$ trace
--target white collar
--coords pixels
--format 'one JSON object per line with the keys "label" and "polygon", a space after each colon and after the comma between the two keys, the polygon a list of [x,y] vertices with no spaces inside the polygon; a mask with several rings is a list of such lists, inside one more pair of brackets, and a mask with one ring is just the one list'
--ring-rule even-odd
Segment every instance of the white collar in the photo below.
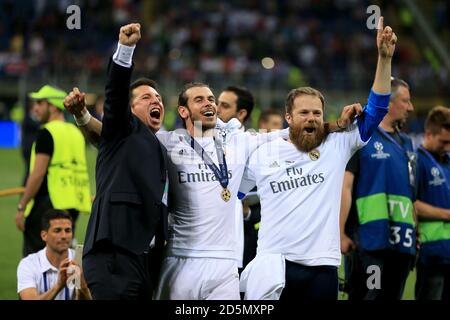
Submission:
{"label": "white collar", "polygon": [[[50,263],[46,254],[47,247],[45,247],[37,253],[38,255],[39,260],[40,264],[40,272],[43,273],[49,271],[47,270],[51,270],[57,272],[58,272],[58,268],[57,268]],[[73,253],[71,249],[69,247],[68,252],[68,257],[69,259],[73,259]]]}
{"label": "white collar", "polygon": [[216,129],[227,129],[231,131],[235,129],[239,129],[242,127],[244,127],[242,123],[236,118],[233,118],[231,119],[227,122],[226,123],[221,120],[222,119],[217,118]]}

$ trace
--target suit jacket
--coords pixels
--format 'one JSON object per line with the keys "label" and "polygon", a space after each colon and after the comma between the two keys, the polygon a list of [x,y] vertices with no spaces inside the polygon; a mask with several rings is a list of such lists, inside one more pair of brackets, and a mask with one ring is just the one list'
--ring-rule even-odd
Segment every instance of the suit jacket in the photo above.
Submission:
{"label": "suit jacket", "polygon": [[156,245],[161,245],[167,237],[167,207],[161,202],[167,177],[167,151],[160,143],[154,133],[132,113],[129,104],[129,88],[132,69],[120,66],[110,60],[108,68],[108,76],[105,94],[103,126],[96,164],[96,197],[94,201],[85,239],[84,254],[88,253],[99,244],[109,243],[135,254],[140,254],[147,250],[154,235],[156,234]]}

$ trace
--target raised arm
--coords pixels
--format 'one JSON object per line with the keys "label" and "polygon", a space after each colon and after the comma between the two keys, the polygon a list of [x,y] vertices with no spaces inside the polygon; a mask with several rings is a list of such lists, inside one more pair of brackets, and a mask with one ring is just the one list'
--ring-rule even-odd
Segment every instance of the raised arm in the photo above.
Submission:
{"label": "raised arm", "polygon": [[327,132],[334,132],[343,130],[353,123],[358,115],[358,125],[362,140],[367,141],[386,114],[388,110],[389,101],[391,90],[390,84],[391,82],[391,62],[397,40],[397,38],[391,27],[388,26],[384,28],[383,17],[380,17],[377,29],[377,38],[376,38],[378,53],[378,58],[374,81],[369,97],[368,102],[364,109],[358,104],[349,105],[344,108],[339,118],[333,122],[325,123],[325,128]]}
{"label": "raised arm", "polygon": [[357,118],[357,122],[361,138],[363,141],[367,141],[387,113],[388,109],[391,90],[391,67],[392,57],[394,53],[397,40],[397,38],[395,34],[389,26],[383,27],[383,18],[381,16],[378,24],[377,37],[378,58],[374,82],[371,91],[369,95],[368,102],[360,117]]}
{"label": "raised arm", "polygon": [[108,78],[105,90],[105,98],[103,124],[96,119],[92,118],[85,106],[84,99],[84,94],[74,89],[66,99],[64,104],[67,110],[74,115],[78,125],[91,142],[98,142],[102,135],[106,140],[119,133],[128,132],[131,113],[129,105],[129,88],[132,71],[132,57],[134,49],[141,36],[140,33],[140,24],[129,24],[120,28],[118,48],[108,66]]}
{"label": "raised arm", "polygon": [[391,94],[391,63],[397,41],[397,37],[390,26],[383,27],[384,23],[384,18],[380,17],[377,30],[377,37],[378,59],[374,82],[372,89],[375,93],[380,94]]}
{"label": "raised arm", "polygon": [[80,92],[80,91],[76,86],[64,100],[64,105],[65,109],[73,115],[75,119],[77,125],[88,140],[91,144],[97,145],[101,135],[102,127],[102,123],[97,119],[91,116],[88,111],[85,104],[85,93]]}

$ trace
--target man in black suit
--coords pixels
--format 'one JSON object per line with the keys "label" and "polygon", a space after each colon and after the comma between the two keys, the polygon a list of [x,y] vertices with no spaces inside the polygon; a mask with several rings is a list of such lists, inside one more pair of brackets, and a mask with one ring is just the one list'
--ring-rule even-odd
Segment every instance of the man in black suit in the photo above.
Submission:
{"label": "man in black suit", "polygon": [[[140,24],[129,24],[120,29],[118,47],[108,67],[108,78],[106,86],[103,125],[98,146],[99,151],[96,166],[96,195],[86,234],[83,257],[83,266],[85,277],[94,299],[151,299],[160,262],[159,249],[163,247],[167,232],[167,182],[166,150],[159,142],[154,133],[160,128],[164,113],[164,109],[161,97],[155,88],[155,83],[147,79],[141,79],[130,85],[132,70],[132,53],[140,37]],[[85,110],[84,93],[75,88],[65,100],[65,107],[75,115],[79,126],[85,125],[90,121],[89,114],[81,114]]]}

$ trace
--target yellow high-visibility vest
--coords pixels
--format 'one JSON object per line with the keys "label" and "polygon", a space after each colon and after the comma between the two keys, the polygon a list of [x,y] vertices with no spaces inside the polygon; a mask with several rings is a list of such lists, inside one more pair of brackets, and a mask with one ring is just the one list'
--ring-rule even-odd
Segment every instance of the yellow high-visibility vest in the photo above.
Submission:
{"label": "yellow high-visibility vest", "polygon": [[[81,212],[89,213],[91,209],[90,190],[90,186],[87,168],[85,150],[85,141],[83,136],[79,129],[72,124],[61,121],[51,121],[42,126],[49,131],[52,137],[54,146],[53,153],[48,167],[47,176],[47,185],[50,199],[54,208],[59,209],[75,209]],[[35,143],[33,143],[30,164],[30,172],[34,171],[33,170],[36,157],[35,147]],[[25,212],[25,216],[28,216],[34,203],[30,200]]]}

